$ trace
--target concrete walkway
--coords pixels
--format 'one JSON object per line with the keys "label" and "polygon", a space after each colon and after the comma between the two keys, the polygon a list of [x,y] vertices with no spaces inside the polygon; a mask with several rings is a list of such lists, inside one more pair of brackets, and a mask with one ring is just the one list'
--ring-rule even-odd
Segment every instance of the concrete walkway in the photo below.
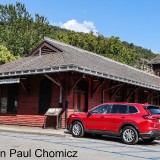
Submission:
{"label": "concrete walkway", "polygon": [[42,135],[54,136],[65,137],[69,136],[70,138],[71,134],[65,129],[52,129],[50,128],[44,129],[40,127],[32,127],[24,126],[8,125],[0,125],[0,131],[12,132],[17,133],[35,134]]}

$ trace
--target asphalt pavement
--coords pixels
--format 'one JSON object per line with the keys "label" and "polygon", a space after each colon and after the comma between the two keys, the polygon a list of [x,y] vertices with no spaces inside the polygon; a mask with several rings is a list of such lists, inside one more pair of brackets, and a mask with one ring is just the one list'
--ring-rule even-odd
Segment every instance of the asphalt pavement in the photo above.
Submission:
{"label": "asphalt pavement", "polygon": [[141,141],[135,145],[126,145],[122,143],[120,139],[111,138],[105,137],[99,138],[92,136],[85,138],[75,138],[71,136],[69,137],[64,136],[64,137],[41,135],[37,134],[33,134],[15,133],[0,131],[0,141],[1,145],[0,150],[0,159],[7,160],[18,160],[16,159],[25,160],[54,160],[52,159],[61,160],[112,160],[116,159],[121,160],[160,160],[160,142],[156,141],[149,145],[146,144]]}

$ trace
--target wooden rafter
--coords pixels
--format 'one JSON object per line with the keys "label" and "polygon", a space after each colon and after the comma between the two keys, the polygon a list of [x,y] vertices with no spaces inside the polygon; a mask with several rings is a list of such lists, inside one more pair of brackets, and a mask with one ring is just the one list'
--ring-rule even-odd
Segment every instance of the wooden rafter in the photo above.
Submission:
{"label": "wooden rafter", "polygon": [[133,89],[128,95],[126,99],[128,100],[139,87],[137,87]]}
{"label": "wooden rafter", "polygon": [[113,97],[114,97],[119,90],[125,85],[123,84],[121,84],[113,93],[111,96],[111,100],[112,98]]}
{"label": "wooden rafter", "polygon": [[102,102],[104,103],[105,92],[109,91],[110,90],[118,87],[122,85],[123,84],[119,84],[117,85],[103,90],[103,96],[102,94],[103,98],[102,96]]}
{"label": "wooden rafter", "polygon": [[25,91],[29,94],[30,94],[30,89],[29,85],[27,86],[21,79],[20,83]]}
{"label": "wooden rafter", "polygon": [[55,76],[52,77],[62,86],[62,82],[60,80],[60,73],[59,73]]}
{"label": "wooden rafter", "polygon": [[69,90],[68,94],[72,93],[71,92],[82,78],[83,78],[83,75],[79,75],[81,76],[78,76],[75,82],[69,89]]}
{"label": "wooden rafter", "polygon": [[116,88],[122,85],[123,84],[119,84],[117,85],[103,90],[104,91],[108,91],[112,89]]}
{"label": "wooden rafter", "polygon": [[104,78],[103,80],[100,80],[98,84],[94,89],[92,86],[91,97],[92,99],[93,96],[96,92],[103,84],[105,82]]}
{"label": "wooden rafter", "polygon": [[46,74],[43,75],[46,77],[57,85],[60,86],[61,86],[61,83],[60,82],[56,80],[52,77]]}
{"label": "wooden rafter", "polygon": [[144,103],[155,91],[153,91],[149,93],[143,102]]}
{"label": "wooden rafter", "polygon": [[60,91],[59,100],[59,104],[60,106],[59,107],[63,106],[62,105],[63,97],[63,93],[64,89],[58,78],[54,78],[46,74],[44,74],[44,76],[53,82],[60,87]]}

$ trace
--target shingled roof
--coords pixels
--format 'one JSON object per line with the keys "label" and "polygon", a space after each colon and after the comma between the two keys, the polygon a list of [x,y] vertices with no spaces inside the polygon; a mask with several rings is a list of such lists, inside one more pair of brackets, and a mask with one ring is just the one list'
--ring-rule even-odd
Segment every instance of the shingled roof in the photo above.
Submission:
{"label": "shingled roof", "polygon": [[158,55],[150,61],[149,64],[160,64],[160,55]]}
{"label": "shingled roof", "polygon": [[43,44],[45,42],[58,50],[57,52],[39,55],[32,55],[6,64],[0,66],[0,77],[6,77],[26,75],[36,74],[49,73],[61,72],[74,71],[83,73],[96,76],[114,80],[135,85],[160,91],[160,78],[156,76],[142,71],[129,66],[104,57],[96,54],[64,43],[48,38],[44,38]]}

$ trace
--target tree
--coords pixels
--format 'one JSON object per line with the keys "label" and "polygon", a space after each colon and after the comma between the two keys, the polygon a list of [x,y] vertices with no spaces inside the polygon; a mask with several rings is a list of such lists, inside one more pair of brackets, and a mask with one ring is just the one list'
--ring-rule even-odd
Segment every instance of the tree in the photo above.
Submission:
{"label": "tree", "polygon": [[10,53],[7,48],[2,45],[0,45],[0,65],[6,63],[13,61],[21,57],[18,56],[15,56]]}
{"label": "tree", "polygon": [[133,44],[134,43],[129,43],[125,41],[123,42],[117,37],[113,37],[107,38],[100,34],[96,36],[91,33],[81,33],[49,25],[47,18],[43,17],[36,13],[35,16],[31,16],[31,15],[26,9],[24,4],[18,2],[14,6],[13,4],[5,5],[0,5],[0,43],[7,47],[12,54],[16,56],[18,55],[25,56],[33,50],[42,40],[45,35],[49,37],[63,42],[95,53],[99,54],[132,66],[139,68],[141,68],[141,62],[145,60],[150,60],[156,56],[152,51]]}
{"label": "tree", "polygon": [[17,2],[16,5],[11,4],[7,5],[0,5],[0,43],[4,44],[14,55],[19,55],[23,56],[27,54],[41,41],[44,36],[45,35],[49,34],[48,29],[49,31],[48,23],[46,19],[38,14],[35,14],[35,18],[32,17],[26,9],[24,4]]}

